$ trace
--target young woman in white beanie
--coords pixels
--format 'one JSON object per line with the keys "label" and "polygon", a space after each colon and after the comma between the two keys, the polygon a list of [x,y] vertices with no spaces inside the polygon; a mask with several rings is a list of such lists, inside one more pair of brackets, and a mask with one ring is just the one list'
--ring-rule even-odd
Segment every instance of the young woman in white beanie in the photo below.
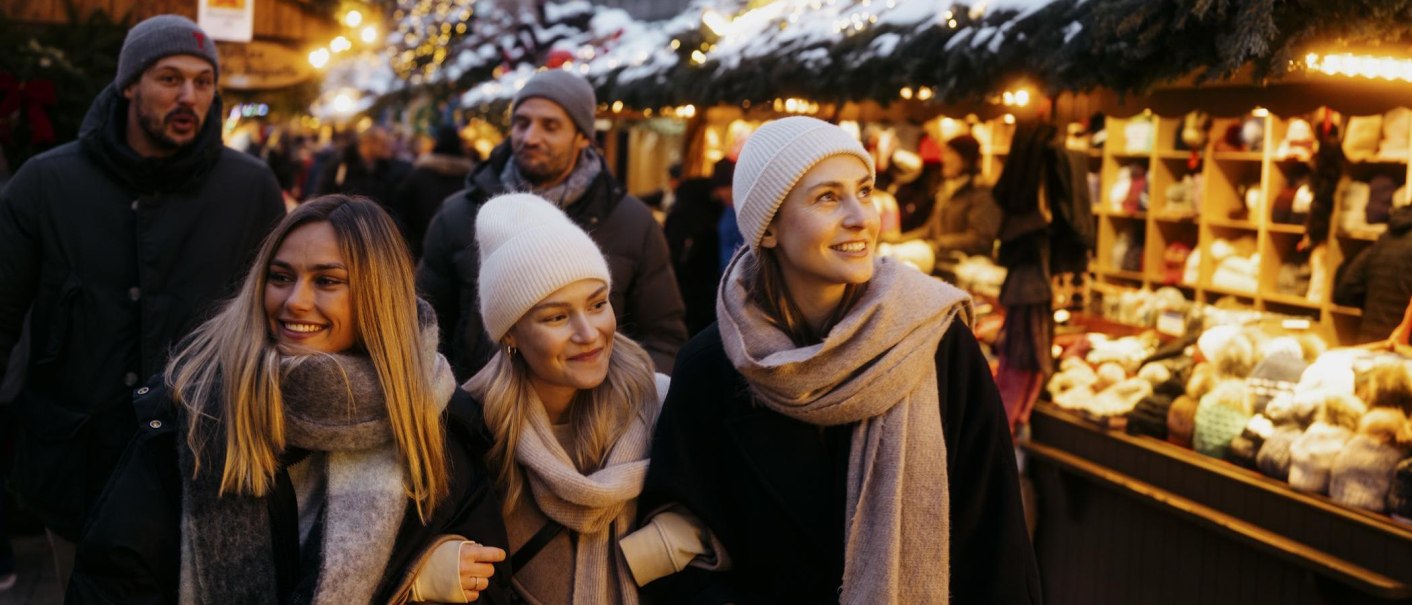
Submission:
{"label": "young woman in white beanie", "polygon": [[653,442],[652,463],[640,507],[646,516],[671,506],[685,507],[708,527],[732,565],[729,571],[690,568],[648,586],[644,592],[672,603],[769,602],[931,604],[1040,602],[1037,566],[1024,524],[1015,460],[1003,409],[982,353],[967,326],[972,310],[968,296],[950,285],[875,254],[879,217],[870,197],[875,171],[869,154],[845,130],[812,118],[792,117],[765,124],[744,144],[733,183],[739,225],[747,245],[732,261],[719,288],[718,325],[701,332],[679,354],[670,393]]}
{"label": "young woman in white beanie", "polygon": [[637,587],[617,541],[635,528],[636,503],[647,470],[650,439],[666,388],[666,377],[654,373],[652,360],[642,347],[617,332],[617,320],[609,299],[611,276],[606,261],[592,239],[551,203],[531,194],[508,194],[489,200],[477,214],[476,233],[480,256],[479,302],[486,329],[501,350],[464,387],[483,403],[486,422],[496,440],[487,458],[504,495],[503,513],[509,537],[514,589],[526,603],[547,604],[638,603]]}

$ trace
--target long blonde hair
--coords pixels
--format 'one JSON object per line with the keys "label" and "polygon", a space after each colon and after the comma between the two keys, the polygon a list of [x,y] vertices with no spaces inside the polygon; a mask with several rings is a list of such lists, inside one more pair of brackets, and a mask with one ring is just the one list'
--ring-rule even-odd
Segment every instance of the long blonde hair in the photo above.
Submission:
{"label": "long blonde hair", "polygon": [[[576,468],[584,474],[600,469],[613,445],[626,430],[634,416],[650,424],[654,419],[648,418],[645,404],[657,398],[653,366],[650,356],[636,343],[620,333],[615,333],[607,377],[598,387],[577,392],[568,412],[574,438],[568,453]],[[467,384],[467,389],[482,402],[488,427],[494,435],[495,443],[487,455],[489,463],[504,491],[504,510],[508,515],[525,495],[525,474],[516,460],[517,443],[528,422],[529,406],[538,404],[532,396],[531,371],[521,355],[510,355],[503,347]]]}
{"label": "long blonde hair", "polygon": [[304,203],[287,216],[264,241],[237,295],[183,342],[166,367],[166,377],[175,399],[188,409],[187,442],[195,454],[195,472],[199,474],[209,430],[202,430],[203,420],[218,414],[224,425],[225,452],[219,493],[262,497],[270,492],[286,444],[279,353],[270,334],[264,302],[268,266],[287,236],[302,225],[324,222],[332,226],[348,271],[353,323],[358,335],[358,346],[370,356],[383,390],[394,440],[405,463],[407,493],[424,522],[449,491],[439,406],[433,402],[432,372],[436,366],[435,353],[422,350],[410,255],[395,224],[375,202],[361,197],[329,195]]}

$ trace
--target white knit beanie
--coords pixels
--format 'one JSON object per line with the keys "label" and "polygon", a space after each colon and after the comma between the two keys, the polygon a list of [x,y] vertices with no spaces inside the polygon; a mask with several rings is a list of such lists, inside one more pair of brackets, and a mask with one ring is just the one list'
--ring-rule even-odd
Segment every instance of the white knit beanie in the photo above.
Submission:
{"label": "white knit beanie", "polygon": [[479,211],[476,221],[476,235],[480,257],[480,272],[478,284],[479,304],[485,328],[492,339],[498,342],[523,315],[546,297],[563,287],[583,279],[598,279],[611,286],[611,276],[606,262],[596,243],[558,208],[546,200],[531,194],[504,194],[489,200]]}
{"label": "white knit beanie", "polygon": [[739,228],[752,251],[757,251],[766,230],[784,199],[806,172],[822,160],[835,155],[854,155],[866,164],[871,174],[875,171],[873,158],[856,139],[839,127],[815,118],[798,116],[777,120],[764,124],[748,138],[739,155],[733,180],[733,198]]}

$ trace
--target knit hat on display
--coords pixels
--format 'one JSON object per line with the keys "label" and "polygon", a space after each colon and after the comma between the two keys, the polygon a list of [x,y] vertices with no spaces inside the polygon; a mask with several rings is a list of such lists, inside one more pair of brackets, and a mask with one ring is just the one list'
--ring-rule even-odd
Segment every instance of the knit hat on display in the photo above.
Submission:
{"label": "knit hat on display", "polygon": [[1167,420],[1168,432],[1167,441],[1185,447],[1191,448],[1198,402],[1194,397],[1183,395],[1175,399],[1170,407]]}
{"label": "knit hat on display", "polygon": [[1333,462],[1339,453],[1354,435],[1349,429],[1316,421],[1308,430],[1291,444],[1290,455],[1289,483],[1294,489],[1316,493],[1327,493]]}
{"label": "knit hat on display", "polygon": [[1240,434],[1233,438],[1229,446],[1226,459],[1239,466],[1250,469],[1257,469],[1258,463],[1258,454],[1267,438],[1274,433],[1275,428],[1268,418],[1257,414],[1251,418]]}
{"label": "knit hat on display", "polygon": [[168,56],[185,54],[204,59],[210,63],[218,79],[220,69],[215,43],[197,24],[185,17],[167,14],[155,16],[138,23],[128,31],[119,55],[117,75],[114,81],[116,88],[121,90],[131,84],[151,65]]}
{"label": "knit hat on display", "polygon": [[1246,382],[1252,394],[1253,412],[1262,413],[1271,399],[1282,393],[1292,394],[1307,365],[1303,359],[1299,342],[1291,338],[1282,337],[1271,340],[1262,347],[1263,358],[1255,366]]}
{"label": "knit hat on display", "polygon": [[1296,424],[1279,425],[1272,434],[1264,440],[1260,447],[1256,460],[1258,471],[1267,476],[1282,481],[1288,481],[1290,466],[1290,451],[1292,444],[1304,434],[1304,427]]}
{"label": "knit hat on display", "polygon": [[1251,417],[1248,391],[1243,381],[1237,380],[1223,380],[1200,400],[1195,417],[1193,440],[1194,449],[1200,453],[1214,458],[1225,458],[1232,440],[1241,433]]}
{"label": "knit hat on display", "polygon": [[532,194],[505,194],[491,199],[481,207],[476,219],[476,235],[480,255],[479,304],[486,331],[494,341],[499,341],[520,318],[544,298],[567,285],[583,279],[597,279],[611,286],[611,275],[604,257],[595,242],[559,209],[548,201]]}
{"label": "knit hat on display", "polygon": [[1400,410],[1383,408],[1368,412],[1360,422],[1359,433],[1353,437],[1335,459],[1331,472],[1329,497],[1340,503],[1376,512],[1384,510],[1395,467],[1406,453],[1395,444],[1397,434],[1408,419]]}
{"label": "knit hat on display", "polygon": [[538,73],[529,79],[514,97],[511,107],[511,114],[525,100],[531,98],[544,98],[560,106],[567,114],[576,127],[583,135],[592,139],[595,133],[594,120],[596,105],[595,93],[591,84],[578,74],[563,69],[552,69]]}
{"label": "knit hat on display", "polygon": [[1405,523],[1412,523],[1412,458],[1406,458],[1399,462],[1394,469],[1388,496],[1386,501],[1388,514]]}
{"label": "knit hat on display", "polygon": [[851,155],[863,162],[872,174],[875,170],[873,158],[856,139],[837,126],[812,117],[796,116],[772,121],[763,125],[748,138],[739,155],[733,182],[734,205],[740,230],[752,251],[757,251],[766,230],[784,199],[806,172],[821,161],[834,155]]}

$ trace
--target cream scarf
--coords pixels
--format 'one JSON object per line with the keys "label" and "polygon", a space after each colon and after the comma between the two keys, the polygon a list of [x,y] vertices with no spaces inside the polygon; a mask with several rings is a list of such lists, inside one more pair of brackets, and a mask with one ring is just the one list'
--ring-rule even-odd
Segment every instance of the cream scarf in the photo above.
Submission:
{"label": "cream scarf", "polygon": [[631,605],[638,603],[637,589],[625,560],[615,542],[630,532],[636,513],[636,501],[641,492],[649,462],[650,440],[665,389],[658,387],[659,392],[643,406],[642,416],[635,418],[613,446],[602,468],[588,475],[580,473],[556,438],[543,406],[531,389],[528,424],[522,432],[516,450],[516,459],[524,469],[531,494],[541,513],[578,534],[574,554],[573,602],[580,604],[616,603]]}
{"label": "cream scarf", "polygon": [[865,293],[846,317],[833,327],[822,343],[799,348],[751,302],[741,266],[751,251],[736,255],[721,284],[717,307],[721,337],[728,357],[749,383],[757,401],[779,414],[819,426],[853,424],[846,492],[845,563],[840,603],[946,604],[949,597],[949,499],[946,449],[941,423],[935,356],[940,340],[956,317],[969,324],[973,310],[968,296],[960,290],[887,258],[879,259]]}

